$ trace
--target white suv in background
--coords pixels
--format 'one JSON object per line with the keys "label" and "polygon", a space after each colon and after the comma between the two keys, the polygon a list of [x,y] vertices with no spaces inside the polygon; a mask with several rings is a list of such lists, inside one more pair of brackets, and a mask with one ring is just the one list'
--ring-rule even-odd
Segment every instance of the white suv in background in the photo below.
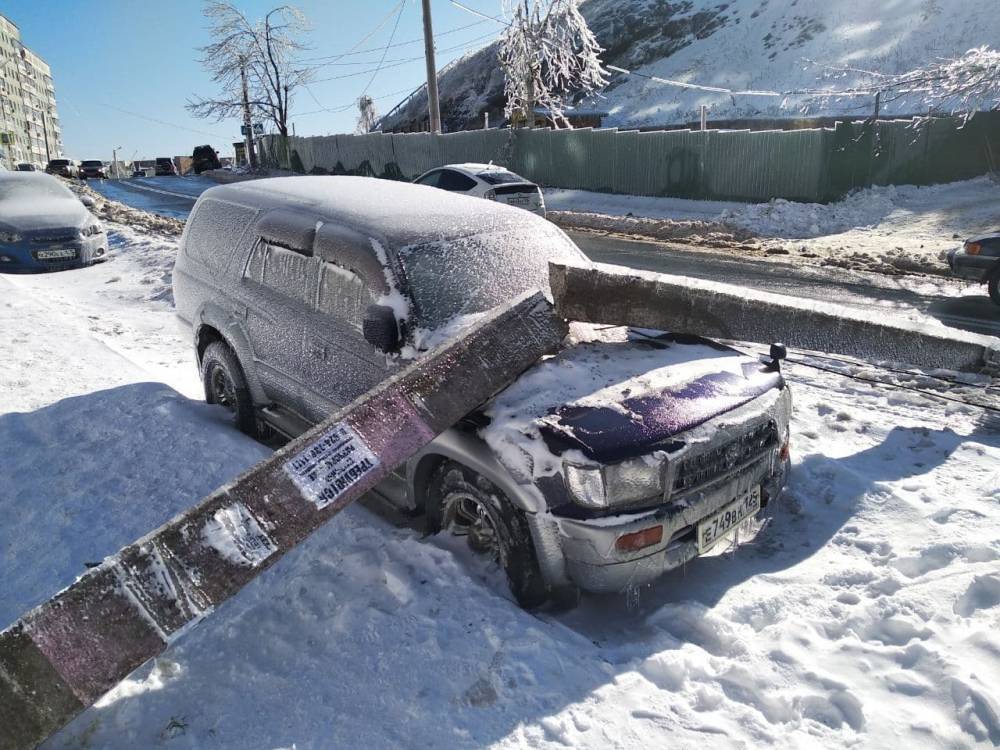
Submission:
{"label": "white suv in background", "polygon": [[415,179],[414,183],[492,200],[528,210],[544,217],[546,212],[542,193],[538,185],[501,166],[492,164],[465,163],[442,166],[428,171]]}

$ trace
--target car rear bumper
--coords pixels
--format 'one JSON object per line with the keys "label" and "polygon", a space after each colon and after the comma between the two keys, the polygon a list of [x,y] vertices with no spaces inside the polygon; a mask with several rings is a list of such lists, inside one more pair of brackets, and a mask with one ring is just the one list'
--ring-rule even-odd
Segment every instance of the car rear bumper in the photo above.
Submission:
{"label": "car rear bumper", "polygon": [[[697,543],[697,524],[711,516],[754,486],[761,485],[762,508],[756,518],[771,514],[784,491],[789,471],[788,461],[778,460],[776,447],[773,452],[739,474],[716,486],[644,514],[611,517],[595,522],[559,518],[556,523],[565,561],[566,576],[583,590],[599,593],[622,592],[632,587],[650,583],[666,572],[682,565],[699,555]],[[623,553],[615,547],[619,537],[657,526],[663,526],[662,542],[634,553]],[[718,544],[727,545],[725,539]]]}
{"label": "car rear bumper", "polygon": [[950,250],[947,256],[949,266],[953,274],[959,278],[981,283],[985,283],[993,269],[1000,267],[1000,258],[988,256],[970,255],[961,248]]}

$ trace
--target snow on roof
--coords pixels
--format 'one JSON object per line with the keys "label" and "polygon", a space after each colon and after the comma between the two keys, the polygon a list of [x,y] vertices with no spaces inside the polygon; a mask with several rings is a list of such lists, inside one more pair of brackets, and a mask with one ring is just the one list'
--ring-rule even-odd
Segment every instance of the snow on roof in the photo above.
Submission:
{"label": "snow on roof", "polygon": [[493,164],[471,163],[450,164],[443,167],[453,169],[468,171],[471,174],[476,174],[484,172],[490,172],[499,171],[510,172],[508,168],[502,165]]}
{"label": "snow on roof", "polygon": [[263,179],[212,188],[203,194],[205,199],[216,198],[264,209],[299,209],[324,220],[340,222],[368,236],[378,238],[393,248],[415,243],[504,229],[537,222],[547,226],[545,220],[528,212],[496,202],[462,195],[431,187],[375,178],[342,176],[299,176]]}

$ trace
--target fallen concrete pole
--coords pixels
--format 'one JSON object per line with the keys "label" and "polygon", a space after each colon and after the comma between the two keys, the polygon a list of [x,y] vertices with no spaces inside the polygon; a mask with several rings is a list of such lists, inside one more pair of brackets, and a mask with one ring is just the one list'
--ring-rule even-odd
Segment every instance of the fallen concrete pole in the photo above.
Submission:
{"label": "fallen concrete pole", "polygon": [[1000,367],[1000,339],[936,325],[924,325],[904,320],[888,320],[877,307],[867,312],[825,302],[807,300],[753,290],[739,286],[600,264],[590,268],[550,264],[550,279],[557,312],[564,318],[595,323],[628,325],[721,338],[764,343],[779,342],[792,346],[871,360],[901,362],[922,368],[973,371]]}
{"label": "fallen concrete pole", "polygon": [[474,408],[506,386],[545,353],[555,350],[566,333],[566,324],[539,293],[489,315],[460,338],[440,346],[188,510],[105,561],[0,634],[0,749],[13,750],[31,749],[149,659],[161,653],[172,640],[242,588],[339,511],[373,487],[393,469]]}

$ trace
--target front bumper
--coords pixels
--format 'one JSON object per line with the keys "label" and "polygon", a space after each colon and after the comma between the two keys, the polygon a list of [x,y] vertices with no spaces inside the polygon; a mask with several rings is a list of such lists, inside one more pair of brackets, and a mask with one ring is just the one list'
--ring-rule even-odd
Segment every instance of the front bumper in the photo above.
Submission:
{"label": "front bumper", "polygon": [[[762,485],[762,508],[757,517],[771,513],[784,490],[789,472],[788,460],[779,460],[776,449],[737,475],[673,501],[654,511],[636,515],[615,516],[595,521],[584,521],[562,518],[555,519],[565,560],[566,576],[583,590],[600,593],[622,592],[631,587],[649,583],[668,571],[684,564],[698,555],[696,532],[698,522],[712,515],[755,485]],[[616,541],[623,535],[640,531],[659,524],[663,525],[662,543],[633,553],[622,552],[616,548]]]}
{"label": "front bumper", "polygon": [[68,242],[59,242],[59,247],[73,248],[76,252],[76,257],[63,259],[42,259],[37,256],[38,251],[47,249],[46,245],[28,240],[7,244],[0,244],[0,272],[24,272],[62,270],[83,267],[106,258],[109,250],[107,234],[104,233]]}
{"label": "front bumper", "polygon": [[961,248],[950,250],[947,256],[948,263],[953,275],[959,278],[976,282],[985,283],[993,269],[1000,267],[1000,258],[980,255],[970,255]]}

